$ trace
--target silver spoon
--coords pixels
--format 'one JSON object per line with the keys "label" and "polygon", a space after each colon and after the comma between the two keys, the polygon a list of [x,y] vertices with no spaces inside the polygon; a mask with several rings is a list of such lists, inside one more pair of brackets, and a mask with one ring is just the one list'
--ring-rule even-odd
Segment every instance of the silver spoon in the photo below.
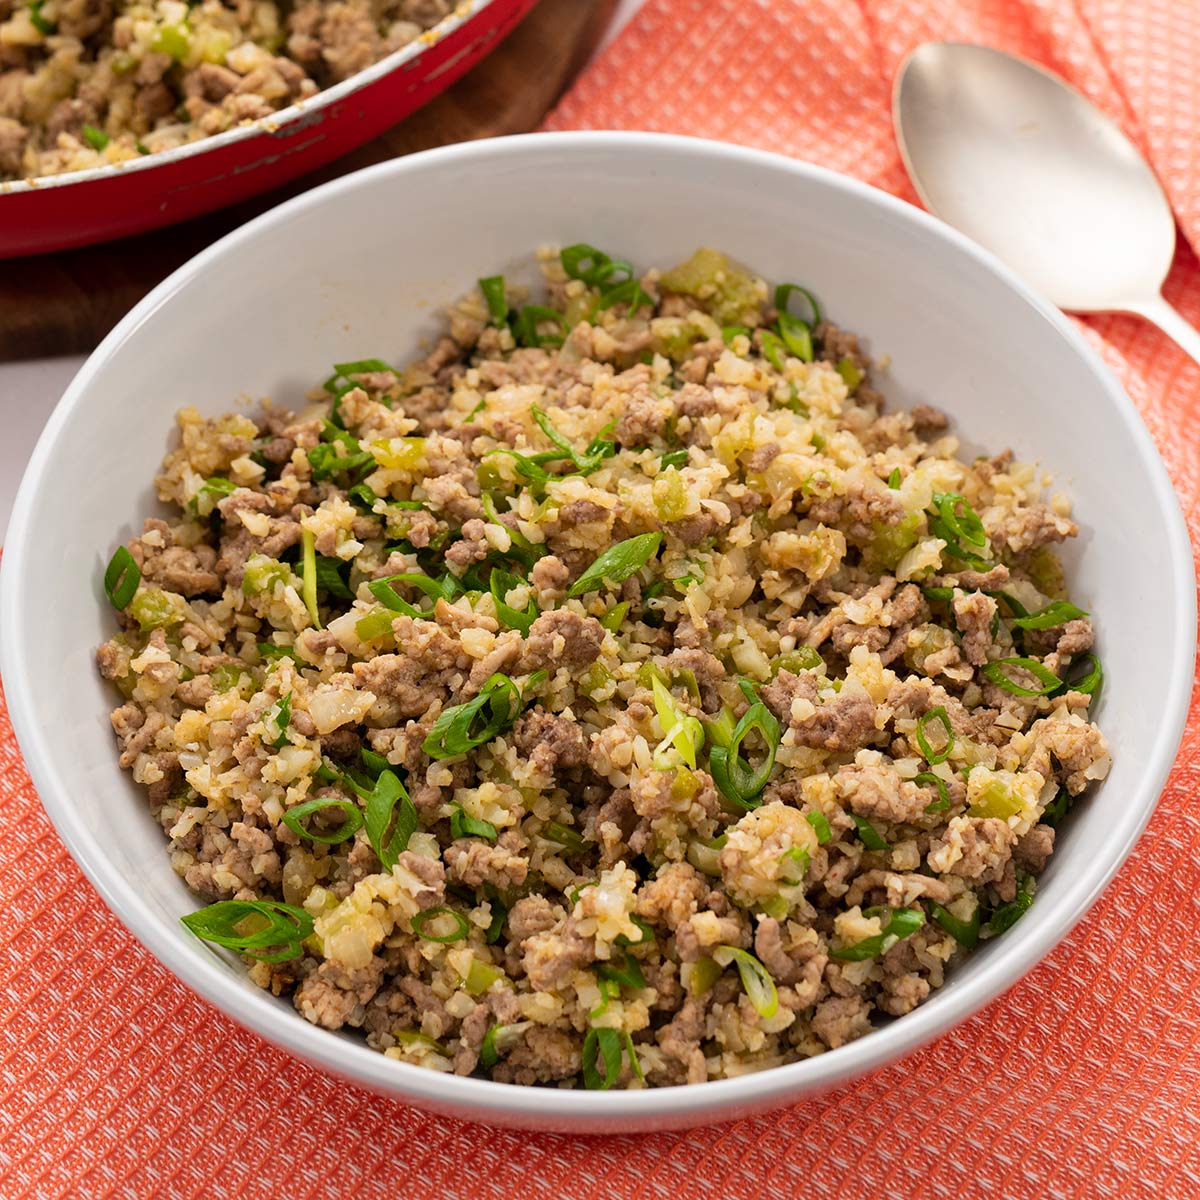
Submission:
{"label": "silver spoon", "polygon": [[1160,294],[1175,250],[1175,224],[1168,201],[1149,166],[1117,126],[1057,76],[1024,59],[982,46],[934,41],[912,51],[897,77],[893,99],[894,121],[903,161],[926,208],[992,251],[1058,307],[1080,313],[1116,311],[1137,313],[1155,324],[1200,363],[1200,335]]}

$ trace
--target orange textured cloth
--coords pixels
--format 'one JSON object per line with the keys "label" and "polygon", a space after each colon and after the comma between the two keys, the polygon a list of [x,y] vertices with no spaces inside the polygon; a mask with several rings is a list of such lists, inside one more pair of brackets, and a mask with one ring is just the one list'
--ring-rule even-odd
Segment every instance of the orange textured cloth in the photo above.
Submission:
{"label": "orange textured cloth", "polygon": [[[1200,811],[1196,799],[1200,717],[1195,709],[1179,763],[1146,834],[1113,885],[1067,942],[1009,994],[920,1054],[832,1095],[762,1118],[691,1132],[600,1140],[494,1131],[443,1120],[354,1089],[297,1063],[224,1018],[172,979],[122,928],[79,874],[41,812],[0,702],[0,1197],[54,1197],[522,1197],[526,1200],[638,1197],[1073,1197],[1200,1197],[1200,900]],[[888,122],[890,81],[905,50],[931,37],[981,41],[1029,55],[1070,78],[1121,123],[1148,154],[1170,194],[1186,238],[1200,246],[1200,8],[1189,0],[651,0],[552,115],[552,127],[657,129],[735,140],[823,163],[911,199]],[[1200,370],[1154,330],[1132,318],[1110,317],[1084,322],[1087,335],[1124,382],[1159,442],[1193,530],[1200,521]],[[1200,269],[1182,244],[1166,295],[1200,325]]]}

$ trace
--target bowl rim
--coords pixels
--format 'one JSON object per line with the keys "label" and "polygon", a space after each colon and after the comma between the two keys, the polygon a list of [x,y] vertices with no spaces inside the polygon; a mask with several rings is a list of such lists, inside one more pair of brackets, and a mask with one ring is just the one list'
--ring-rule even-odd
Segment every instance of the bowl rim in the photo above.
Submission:
{"label": "bowl rim", "polygon": [[406,45],[339,82],[287,107],[215,134],[144,156],[84,169],[0,182],[0,201],[6,196],[85,184],[121,176],[151,171],[261,135],[276,135],[297,124],[302,128],[316,121],[322,111],[411,63],[479,15],[486,8],[503,0],[463,0],[447,16]]}
{"label": "bowl rim", "polygon": [[[74,859],[121,922],[175,976],[226,1015],[283,1050],[379,1093],[479,1120],[585,1130],[642,1120],[645,1128],[691,1124],[764,1109],[841,1085],[915,1050],[957,1025],[1014,985],[1058,944],[1087,912],[1129,853],[1147,823],[1173,764],[1189,711],[1196,638],[1195,572],[1187,527],[1165,467],[1134,405],[1097,354],[1063,314],[1042,300],[992,255],[944,223],[905,201],[838,172],[757,149],[669,134],[621,132],[529,133],[434,149],[376,165],[324,184],[264,213],[205,249],[162,282],[120,322],[86,361],[53,412],[34,450],[16,498],[0,572],[0,658],[12,722],[42,804]],[[732,1079],[638,1091],[602,1092],[525,1087],[436,1072],[391,1060],[357,1041],[336,1037],[279,1008],[278,1001],[229,977],[165,926],[142,900],[137,890],[99,850],[70,802],[49,737],[38,727],[26,698],[32,684],[21,632],[34,597],[20,586],[36,524],[34,497],[44,483],[56,441],[117,348],[211,262],[233,254],[263,231],[386,176],[418,175],[429,168],[472,166],[548,151],[558,155],[632,149],[655,155],[694,157],[773,170],[856,199],[933,236],[999,279],[1057,332],[1090,370],[1147,474],[1170,551],[1168,566],[1177,652],[1163,690],[1161,729],[1132,803],[1088,873],[1070,879],[1047,920],[998,945],[987,967],[947,992],[933,1013],[926,1006],[833,1052]]]}

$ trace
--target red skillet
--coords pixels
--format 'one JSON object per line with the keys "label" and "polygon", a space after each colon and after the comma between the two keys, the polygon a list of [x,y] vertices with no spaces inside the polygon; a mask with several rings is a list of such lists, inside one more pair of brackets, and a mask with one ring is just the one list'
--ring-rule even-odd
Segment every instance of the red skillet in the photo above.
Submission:
{"label": "red skillet", "polygon": [[270,189],[335,158],[377,136],[441,92],[491,51],[532,7],[536,0],[465,0],[451,16],[406,47],[344,81],[295,106],[209,138],[129,162],[30,180],[0,183],[0,258],[54,251],[122,237],[181,221]]}

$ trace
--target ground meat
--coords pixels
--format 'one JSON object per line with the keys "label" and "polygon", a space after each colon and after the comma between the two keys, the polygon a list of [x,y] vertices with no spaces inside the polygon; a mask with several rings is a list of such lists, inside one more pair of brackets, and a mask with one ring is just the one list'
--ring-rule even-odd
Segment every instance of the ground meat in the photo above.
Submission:
{"label": "ground meat", "polygon": [[928,793],[914,783],[901,780],[893,770],[876,767],[842,766],[833,778],[839,795],[857,815],[894,823],[919,821],[924,815],[929,799]]}
{"label": "ground meat", "polygon": [[657,1032],[656,1038],[664,1054],[682,1064],[686,1071],[686,1083],[704,1082],[707,1077],[707,1066],[701,1044],[706,1035],[705,1003],[701,997],[688,997],[672,1021]]}
{"label": "ground meat", "polygon": [[0,174],[18,175],[22,172],[23,151],[28,134],[28,130],[16,120],[5,116],[0,116]]}
{"label": "ground meat", "polygon": [[668,532],[687,546],[695,546],[714,534],[721,526],[722,522],[717,515],[711,512],[702,512],[678,521],[669,523],[665,527]]}
{"label": "ground meat", "polygon": [[553,928],[556,923],[553,907],[545,897],[537,894],[519,899],[508,912],[506,930],[511,942],[519,945],[535,934],[547,931]]}
{"label": "ground meat", "polygon": [[355,685],[376,695],[376,703],[369,715],[370,722],[379,726],[394,725],[399,719],[422,716],[433,704],[446,698],[445,675],[455,669],[466,670],[468,662],[459,642],[434,623],[399,615],[393,625],[397,644],[404,647],[404,654],[384,654],[363,662],[356,662],[352,668]]}
{"label": "ground meat", "polygon": [[166,522],[156,519],[146,520],[144,535],[131,541],[129,548],[146,581],[186,596],[194,596],[221,592],[222,580],[214,569],[217,557],[216,552],[211,546],[202,543],[192,548],[176,545],[172,531]]}
{"label": "ground meat", "polygon": [[1056,832],[1054,828],[1045,824],[1037,824],[1018,840],[1014,848],[1013,856],[1019,865],[1036,874],[1041,874],[1053,850]]}
{"label": "ground meat", "polygon": [[561,987],[575,970],[593,961],[595,957],[595,938],[578,934],[577,923],[573,918],[568,918],[560,930],[550,930],[532,935],[524,943],[522,966],[532,986],[539,991],[548,991]]}
{"label": "ground meat", "polygon": [[1020,553],[1053,543],[1060,542],[1079,533],[1075,522],[1054,512],[1048,505],[1036,502],[1022,507],[1006,511],[1000,516],[993,519],[987,527],[987,532],[994,545],[1005,548],[1012,553]]}
{"label": "ground meat", "polygon": [[998,818],[979,818],[960,816],[952,819],[945,833],[931,839],[927,860],[932,870],[970,879],[979,885],[1000,880],[1011,857],[1016,837],[1006,821]]}
{"label": "ground meat", "polygon": [[451,544],[445,554],[446,564],[460,576],[472,563],[484,561],[491,549],[485,533],[485,524],[481,519],[473,518],[465,523],[462,528],[462,539]]}
{"label": "ground meat", "polygon": [[576,670],[589,666],[599,655],[606,631],[594,617],[583,617],[571,610],[561,609],[541,614],[532,624],[526,641],[523,669],[530,672],[539,669],[546,669],[552,672],[561,667]]}
{"label": "ground meat", "polygon": [[382,963],[376,960],[366,967],[348,971],[332,960],[325,960],[310,974],[301,981],[294,995],[295,1008],[309,1021],[329,1030],[339,1029],[348,1024],[362,1026],[366,1017],[366,1007],[378,991],[382,977]]}
{"label": "ground meat", "polygon": [[917,973],[907,973],[900,975],[887,975],[882,982],[882,995],[877,998],[876,1004],[884,1012],[893,1016],[901,1016],[911,1011],[930,994],[931,988],[928,981]]}
{"label": "ground meat", "polygon": [[875,705],[867,695],[844,692],[831,700],[820,703],[811,716],[802,719],[790,718],[796,744],[836,752],[852,752],[870,744],[878,735],[875,719]]}
{"label": "ground meat", "polygon": [[636,912],[653,923],[664,925],[667,929],[676,929],[691,915],[696,912],[710,890],[708,884],[689,863],[672,863],[663,867],[655,878],[639,888]]}
{"label": "ground meat", "polygon": [[511,738],[513,745],[528,758],[540,775],[550,778],[559,770],[581,766],[587,760],[587,744],[581,727],[572,719],[552,714],[537,706],[523,715],[513,728]]}
{"label": "ground meat", "polygon": [[501,835],[496,846],[477,838],[464,838],[451,843],[443,853],[450,877],[470,887],[480,887],[486,883],[502,890],[524,883],[529,869],[529,860],[518,852],[517,836],[511,831]]}
{"label": "ground meat", "polygon": [[493,1071],[493,1078],[501,1082],[529,1085],[566,1079],[579,1073],[581,1062],[581,1046],[565,1033],[553,1028],[534,1026],[503,1056]]}
{"label": "ground meat", "polygon": [[949,420],[945,413],[938,409],[922,404],[914,407],[909,414],[912,422],[913,429],[917,436],[928,441],[931,436],[944,432],[949,427]]}
{"label": "ground meat", "polygon": [[565,597],[571,578],[571,571],[562,560],[553,555],[546,555],[538,560],[533,566],[530,577],[536,593],[537,603],[545,609]]}
{"label": "ground meat", "polygon": [[812,1032],[831,1049],[836,1049],[870,1030],[870,1007],[860,994],[843,997],[833,997],[818,1004],[811,1020]]}
{"label": "ground meat", "polygon": [[992,624],[997,612],[997,605],[995,600],[981,592],[975,592],[955,596],[952,607],[957,625],[962,635],[962,652],[968,662],[975,666],[983,666],[988,660],[988,651],[992,644]]}
{"label": "ground meat", "polygon": [[1032,748],[1027,760],[1027,767],[1040,773],[1045,777],[1058,779],[1072,795],[1078,795],[1091,781],[1106,778],[1111,761],[1106,740],[1099,729],[1076,716],[1065,719],[1040,719],[1028,730]]}

